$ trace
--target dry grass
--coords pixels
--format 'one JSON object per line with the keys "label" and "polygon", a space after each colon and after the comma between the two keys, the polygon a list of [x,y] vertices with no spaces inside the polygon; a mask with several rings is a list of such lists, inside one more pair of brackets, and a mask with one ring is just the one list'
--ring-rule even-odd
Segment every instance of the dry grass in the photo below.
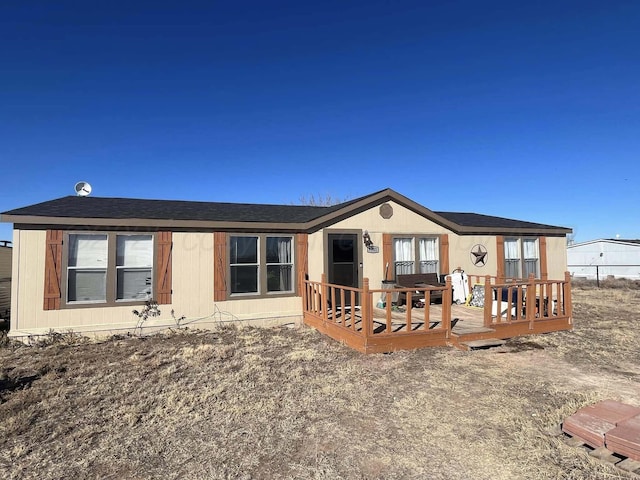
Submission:
{"label": "dry grass", "polygon": [[562,419],[583,405],[609,397],[637,404],[640,393],[639,331],[637,323],[640,290],[631,289],[574,289],[575,331],[515,339],[499,350],[464,352],[451,349],[427,349],[383,355],[362,356],[308,329],[234,329],[143,338],[111,339],[96,343],[57,337],[36,347],[5,345],[0,351],[0,473],[3,478],[223,479],[302,478],[325,479],[592,479],[631,478],[628,474],[566,445],[556,430]]}

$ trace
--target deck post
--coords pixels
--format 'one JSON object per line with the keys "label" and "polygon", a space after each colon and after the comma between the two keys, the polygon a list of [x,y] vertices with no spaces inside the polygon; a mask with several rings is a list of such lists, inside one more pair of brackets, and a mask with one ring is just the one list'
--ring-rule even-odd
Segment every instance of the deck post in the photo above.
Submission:
{"label": "deck post", "polygon": [[491,288],[491,277],[486,274],[484,282],[484,327],[490,328],[492,323],[492,302],[493,298]]}
{"label": "deck post", "polygon": [[569,271],[565,271],[565,281],[563,287],[564,291],[563,292],[564,313],[568,318],[568,323],[571,324],[573,323],[572,310],[572,304],[571,281],[571,275]]}
{"label": "deck post", "polygon": [[318,306],[321,310],[324,323],[328,323],[328,293],[326,281],[326,274],[323,273],[321,276],[321,289],[320,300],[321,304]]}
{"label": "deck post", "polygon": [[[372,321],[371,316],[373,312],[371,307],[372,303],[372,295],[369,289],[369,278],[363,278],[362,298],[361,303],[362,325],[362,332],[365,339],[372,335]],[[352,309],[352,322],[354,322],[354,313]]]}
{"label": "deck post", "polygon": [[[472,275],[467,275],[467,290],[470,294],[473,290],[474,283],[473,280]],[[458,267],[458,270],[464,272],[461,267]]]}
{"label": "deck post", "polygon": [[[446,337],[447,339],[451,337],[451,316],[452,310],[451,306],[453,302],[451,277],[447,276],[445,281],[445,285],[446,289],[443,291],[442,304],[442,319],[443,327],[446,332]],[[428,329],[428,318],[425,321]],[[425,307],[429,306],[427,304]]]}
{"label": "deck post", "polygon": [[529,329],[533,331],[535,319],[537,314],[537,310],[539,307],[536,303],[537,292],[536,291],[535,278],[533,274],[529,274],[527,285],[526,300],[526,318],[529,323]]}
{"label": "deck post", "polygon": [[314,282],[309,284],[310,291],[313,296],[312,303],[310,307],[314,314],[318,315],[321,314],[320,303],[321,305],[320,298],[320,288],[318,282]]}
{"label": "deck post", "polygon": [[302,279],[301,282],[301,297],[303,308],[303,313],[306,313],[308,310],[308,291],[307,293],[308,284],[306,279]]}

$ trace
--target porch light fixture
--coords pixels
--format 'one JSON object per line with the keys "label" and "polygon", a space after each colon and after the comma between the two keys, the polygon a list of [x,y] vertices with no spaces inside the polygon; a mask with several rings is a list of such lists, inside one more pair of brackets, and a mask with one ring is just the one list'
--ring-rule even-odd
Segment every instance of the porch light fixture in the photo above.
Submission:
{"label": "porch light fixture", "polygon": [[373,245],[373,243],[367,230],[366,229],[363,233],[363,239],[364,245],[368,248],[372,247]]}

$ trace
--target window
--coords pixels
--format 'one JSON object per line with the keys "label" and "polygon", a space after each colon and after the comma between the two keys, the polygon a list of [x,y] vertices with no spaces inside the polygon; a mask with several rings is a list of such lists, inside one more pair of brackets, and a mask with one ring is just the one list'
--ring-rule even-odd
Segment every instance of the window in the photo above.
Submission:
{"label": "window", "polygon": [[504,243],[505,263],[505,276],[509,278],[521,278],[520,269],[520,248],[519,239],[505,239]]}
{"label": "window", "polygon": [[438,273],[439,263],[438,238],[434,237],[397,237],[393,239],[394,263],[394,270],[396,276],[400,274],[427,273]]}
{"label": "window", "polygon": [[535,277],[539,277],[539,244],[537,238],[505,238],[504,243],[505,267],[505,276],[508,278],[526,278],[532,273]]}
{"label": "window", "polygon": [[418,240],[419,254],[419,273],[438,273],[438,244],[436,238],[421,238]]}
{"label": "window", "polygon": [[68,239],[66,282],[66,304],[133,302],[145,301],[152,298],[154,245],[152,234],[70,233]]}
{"label": "window", "polygon": [[394,249],[395,257],[394,261],[395,269],[395,275],[414,273],[414,255],[415,255],[412,238],[396,238],[394,241]]}
{"label": "window", "polygon": [[83,234],[81,235],[69,235],[69,242],[68,279],[67,298],[68,302],[106,302],[106,287],[108,247],[107,235],[95,235]]}
{"label": "window", "polygon": [[527,278],[532,273],[537,279],[539,276],[539,271],[538,267],[539,263],[538,239],[529,239],[525,238],[523,241],[523,278]]}
{"label": "window", "polygon": [[151,294],[153,255],[153,238],[149,235],[117,235],[117,259],[116,263],[117,277],[116,283],[117,287],[116,300],[136,300],[141,299],[145,300],[150,298]]}
{"label": "window", "polygon": [[292,291],[293,281],[292,242],[292,237],[267,237],[266,253],[267,271],[267,292],[287,292]]}
{"label": "window", "polygon": [[231,292],[237,294],[255,293],[259,293],[259,270],[258,255],[259,237],[231,237],[230,242]]}
{"label": "window", "polygon": [[290,293],[294,291],[293,236],[253,235],[229,237],[230,293],[234,295],[262,295],[284,293]]}

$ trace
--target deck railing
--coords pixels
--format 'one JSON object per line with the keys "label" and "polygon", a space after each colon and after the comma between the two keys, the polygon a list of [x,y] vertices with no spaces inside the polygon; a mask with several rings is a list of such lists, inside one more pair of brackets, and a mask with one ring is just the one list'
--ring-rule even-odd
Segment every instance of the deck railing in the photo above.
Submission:
{"label": "deck railing", "polygon": [[567,318],[570,322],[572,317],[570,278],[570,273],[566,271],[564,280],[545,280],[535,279],[532,273],[527,280],[518,280],[514,279],[506,283],[497,283],[496,277],[486,276],[482,282],[475,282],[484,284],[484,321],[485,327],[491,327],[502,324],[510,324],[518,322],[528,322],[530,330],[534,328],[534,322],[547,319]]}
{"label": "deck railing", "polygon": [[[305,323],[315,327],[337,340],[342,341],[362,351],[376,351],[393,350],[394,342],[398,341],[399,348],[414,348],[430,345],[445,345],[452,336],[452,291],[451,278],[447,277],[445,285],[429,287],[370,289],[369,279],[364,278],[362,289],[327,283],[324,274],[320,281],[304,280],[302,294]],[[552,319],[571,321],[571,300],[570,277],[567,271],[564,280],[541,280],[532,278],[497,284],[497,277],[486,276],[474,279],[476,284],[484,284],[484,328],[494,328],[515,325],[521,330],[527,324],[532,331],[536,322]],[[442,306],[438,305],[439,313],[430,303],[430,297],[437,293],[442,296]],[[392,300],[402,293],[406,296],[406,308],[399,308]],[[411,306],[418,301],[423,307],[423,313],[414,315]]]}
{"label": "deck railing", "polygon": [[[380,296],[379,304],[384,310],[384,324],[376,330],[366,332],[372,335],[381,333],[390,334],[397,332],[444,331],[447,339],[449,338],[451,329],[451,312],[452,294],[451,281],[448,277],[445,286],[437,287],[425,287],[382,289],[369,289],[371,303],[374,297]],[[399,314],[404,316],[404,324],[402,328],[394,327],[394,306],[392,300],[394,296],[401,293],[405,295],[407,308]],[[440,292],[442,299],[442,306],[440,318],[436,320],[431,318],[430,303],[431,296],[436,292]],[[423,314],[419,320],[412,316],[412,306],[416,301],[422,305]]]}

